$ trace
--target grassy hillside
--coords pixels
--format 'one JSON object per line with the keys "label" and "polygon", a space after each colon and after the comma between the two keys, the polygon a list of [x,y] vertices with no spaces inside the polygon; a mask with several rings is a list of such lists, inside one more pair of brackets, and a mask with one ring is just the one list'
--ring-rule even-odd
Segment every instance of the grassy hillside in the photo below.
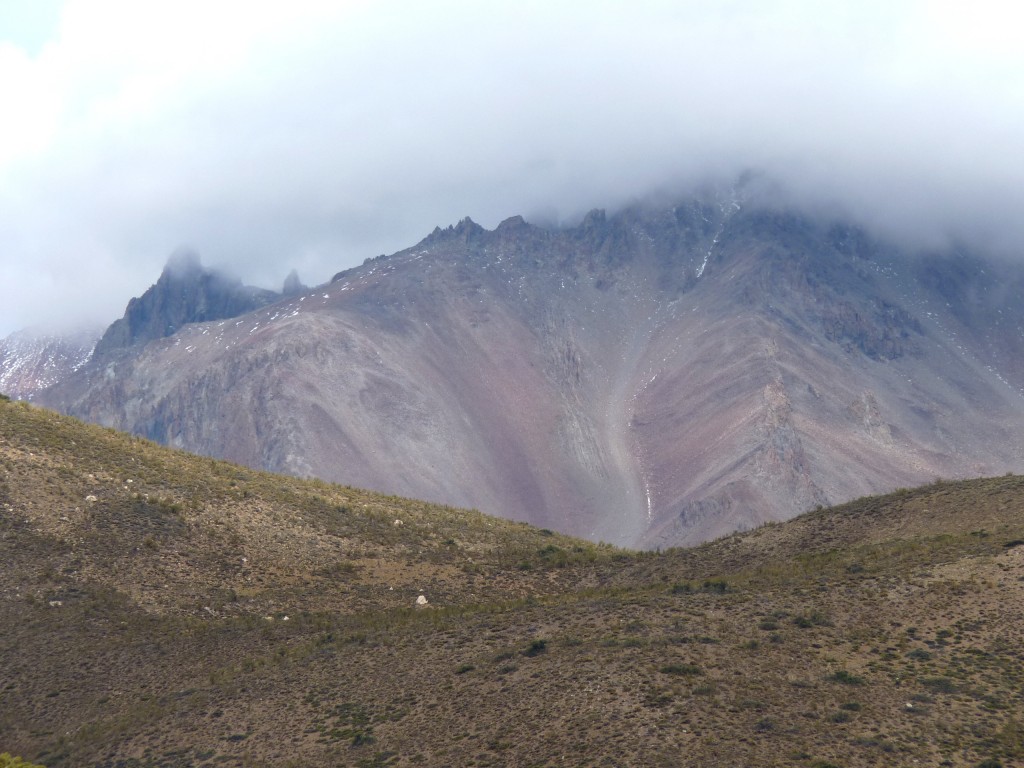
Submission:
{"label": "grassy hillside", "polygon": [[947,483],[859,501],[686,550],[641,554],[598,546],[483,515],[320,483],[273,476],[169,450],[20,404],[0,402],[0,750],[46,766],[369,766],[490,765],[1011,766],[1024,758],[1024,477]]}

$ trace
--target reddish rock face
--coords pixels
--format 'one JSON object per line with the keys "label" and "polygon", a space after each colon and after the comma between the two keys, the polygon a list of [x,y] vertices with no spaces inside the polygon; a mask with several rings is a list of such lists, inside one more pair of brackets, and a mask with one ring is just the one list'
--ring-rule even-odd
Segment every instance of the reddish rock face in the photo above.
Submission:
{"label": "reddish rock face", "polygon": [[489,232],[469,221],[434,233],[413,248],[341,273],[333,281],[240,316],[186,325],[172,335],[91,363],[45,394],[45,402],[82,417],[195,451],[265,468],[465,506],[596,539],[647,547],[691,543],[857,496],[942,478],[1024,470],[1024,346],[1023,271],[966,257],[904,254],[853,229],[746,206],[733,197],[711,195],[669,208],[590,213],[577,228],[553,231],[531,226],[516,216]]}

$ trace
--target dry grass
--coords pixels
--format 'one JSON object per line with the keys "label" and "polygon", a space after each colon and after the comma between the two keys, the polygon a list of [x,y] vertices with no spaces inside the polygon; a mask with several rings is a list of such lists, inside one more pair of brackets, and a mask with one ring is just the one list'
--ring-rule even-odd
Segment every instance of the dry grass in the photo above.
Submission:
{"label": "dry grass", "polygon": [[[208,766],[644,765],[855,766],[1020,764],[1024,748],[1024,478],[1008,477],[932,486],[856,502],[683,551],[626,553],[481,515],[329,485],[271,476],[165,449],[18,404],[0,403],[0,659],[0,748],[47,766]],[[425,610],[412,607],[419,593],[431,600]]]}

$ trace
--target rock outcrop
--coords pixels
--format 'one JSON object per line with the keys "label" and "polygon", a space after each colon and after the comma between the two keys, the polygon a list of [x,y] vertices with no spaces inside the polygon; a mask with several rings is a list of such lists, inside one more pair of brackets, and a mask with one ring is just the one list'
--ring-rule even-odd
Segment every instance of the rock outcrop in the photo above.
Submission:
{"label": "rock outcrop", "polygon": [[114,322],[105,332],[96,346],[95,354],[98,359],[105,359],[113,352],[133,347],[140,347],[151,341],[170,336],[189,323],[208,321],[234,317],[266,305],[281,297],[278,293],[243,285],[241,281],[218,271],[204,268],[198,255],[193,251],[182,249],[172,255],[156,283],[141,296],[130,301],[123,318]]}

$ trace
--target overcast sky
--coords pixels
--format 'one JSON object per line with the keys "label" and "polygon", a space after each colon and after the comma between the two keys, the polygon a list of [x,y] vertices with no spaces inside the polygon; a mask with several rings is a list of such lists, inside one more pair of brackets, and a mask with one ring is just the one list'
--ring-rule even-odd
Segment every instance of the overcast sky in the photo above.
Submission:
{"label": "overcast sky", "polygon": [[1007,2],[774,2],[770,0],[689,2],[463,2],[410,0],[390,2],[66,0],[0,0],[0,334],[48,320],[110,322],[157,277],[169,254],[182,243],[197,248],[206,264],[230,268],[248,282],[277,289],[292,267],[310,285],[376,254],[394,252],[467,215],[489,228],[511,215],[570,223],[590,207],[607,207],[664,188],[757,167],[783,182],[797,198],[837,206],[885,231],[925,238],[983,236],[991,247],[1024,254],[1024,12]]}

